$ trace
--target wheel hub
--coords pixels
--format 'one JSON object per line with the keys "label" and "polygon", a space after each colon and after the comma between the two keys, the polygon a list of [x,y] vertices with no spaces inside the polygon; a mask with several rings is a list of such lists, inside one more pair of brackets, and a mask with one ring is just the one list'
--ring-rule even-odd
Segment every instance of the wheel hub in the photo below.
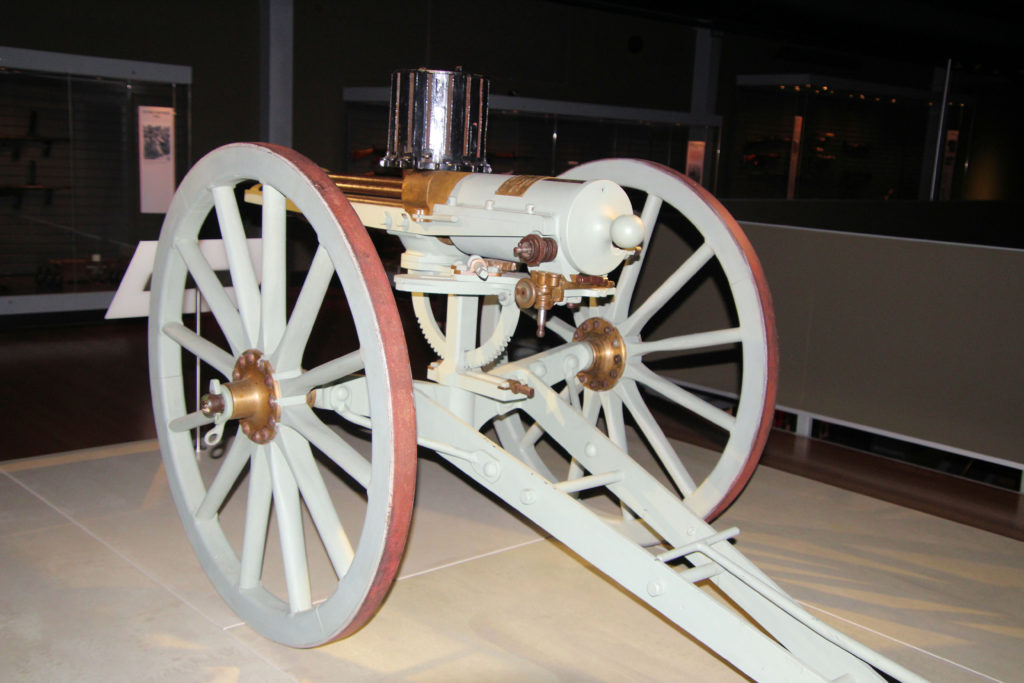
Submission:
{"label": "wheel hub", "polygon": [[573,334],[573,342],[587,342],[593,350],[593,361],[589,367],[577,373],[577,379],[586,387],[594,391],[605,391],[614,387],[621,377],[625,368],[626,346],[621,334],[613,324],[601,318],[591,318],[580,325]]}
{"label": "wheel hub", "polygon": [[280,417],[280,408],[277,402],[280,397],[280,390],[273,376],[273,368],[260,351],[252,349],[243,353],[236,362],[232,374],[232,381],[224,386],[230,391],[233,408],[231,419],[240,419],[240,428],[245,435],[256,443],[263,444],[270,442],[276,434],[276,427]]}

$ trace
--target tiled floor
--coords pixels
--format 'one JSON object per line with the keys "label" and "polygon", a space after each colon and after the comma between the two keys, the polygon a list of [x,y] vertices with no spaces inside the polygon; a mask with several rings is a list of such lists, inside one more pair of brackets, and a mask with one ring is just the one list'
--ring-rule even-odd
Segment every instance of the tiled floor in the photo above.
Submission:
{"label": "tiled floor", "polygon": [[[470,681],[578,681],[734,680],[742,678],[696,642],[433,460],[422,459],[414,525],[400,577],[377,616],[354,637],[320,648],[297,651],[268,642],[240,623],[211,588],[189,547],[169,494],[155,443],[150,441],[0,463],[0,680],[37,681],[324,681],[347,680]],[[818,617],[933,681],[1020,681],[1024,666],[1024,543],[774,470],[761,467],[746,492],[715,527],[740,526],[739,548]]]}

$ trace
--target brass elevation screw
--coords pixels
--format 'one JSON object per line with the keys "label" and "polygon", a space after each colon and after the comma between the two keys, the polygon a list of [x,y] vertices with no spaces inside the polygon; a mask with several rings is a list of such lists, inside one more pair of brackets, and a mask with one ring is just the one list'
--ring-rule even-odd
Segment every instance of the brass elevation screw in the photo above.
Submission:
{"label": "brass elevation screw", "polygon": [[544,337],[547,313],[554,305],[564,299],[564,292],[567,282],[560,274],[543,271],[532,271],[529,278],[520,279],[515,288],[515,296],[517,305],[521,308],[535,308],[537,312],[537,337]]}

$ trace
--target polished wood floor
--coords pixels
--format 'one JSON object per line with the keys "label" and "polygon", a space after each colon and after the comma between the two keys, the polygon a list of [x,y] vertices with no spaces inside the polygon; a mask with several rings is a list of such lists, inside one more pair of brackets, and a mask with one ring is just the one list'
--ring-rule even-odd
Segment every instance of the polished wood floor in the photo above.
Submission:
{"label": "polished wood floor", "polygon": [[[38,319],[0,319],[0,380],[3,388],[2,413],[3,439],[0,443],[0,460],[26,457],[156,437],[150,406],[145,320],[103,321],[98,314],[88,314],[75,321]],[[1024,540],[1024,496],[998,488],[777,430],[772,434],[762,459],[762,464],[1006,536]],[[412,325],[407,331],[414,368],[423,365],[430,354]]]}

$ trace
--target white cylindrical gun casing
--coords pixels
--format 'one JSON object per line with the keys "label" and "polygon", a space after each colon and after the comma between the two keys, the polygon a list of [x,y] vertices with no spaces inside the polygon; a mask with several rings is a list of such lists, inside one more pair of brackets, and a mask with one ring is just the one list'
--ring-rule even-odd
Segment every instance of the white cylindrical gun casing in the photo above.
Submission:
{"label": "white cylindrical gun casing", "polygon": [[[545,270],[593,275],[605,275],[617,266],[630,252],[615,245],[612,239],[612,223],[622,215],[634,215],[629,198],[620,186],[608,180],[579,181],[533,176],[470,174],[459,181],[452,190],[445,205],[435,205],[434,213],[453,213],[463,225],[451,237],[452,243],[464,253],[508,260],[518,260],[513,251],[524,235],[536,233],[557,241],[558,251],[554,260],[535,266]],[[465,229],[472,226],[480,229],[467,234]],[[520,229],[509,229],[518,224]]]}

